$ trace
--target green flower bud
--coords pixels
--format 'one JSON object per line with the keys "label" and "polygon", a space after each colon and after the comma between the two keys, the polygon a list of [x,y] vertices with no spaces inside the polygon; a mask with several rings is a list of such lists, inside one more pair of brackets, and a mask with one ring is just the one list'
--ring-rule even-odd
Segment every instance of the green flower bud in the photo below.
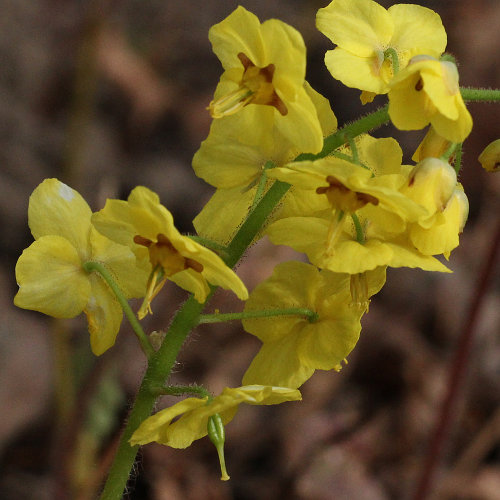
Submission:
{"label": "green flower bud", "polygon": [[221,480],[226,481],[230,479],[226,469],[224,453],[225,431],[223,421],[218,413],[209,417],[207,424],[207,430],[209,438],[216,448],[219,458],[220,465],[221,469]]}

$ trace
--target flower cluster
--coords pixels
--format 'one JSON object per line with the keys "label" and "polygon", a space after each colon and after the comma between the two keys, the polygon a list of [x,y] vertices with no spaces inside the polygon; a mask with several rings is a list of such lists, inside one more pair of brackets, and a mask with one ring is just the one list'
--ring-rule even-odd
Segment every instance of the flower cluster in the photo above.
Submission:
{"label": "flower cluster", "polygon": [[[458,179],[460,145],[471,131],[472,121],[460,93],[457,67],[444,52],[448,38],[438,14],[418,5],[398,4],[386,10],[372,0],[335,0],[317,12],[317,28],[338,46],[325,54],[325,64],[333,77],[361,91],[364,104],[379,94],[388,94],[388,119],[401,131],[431,127],[413,157],[415,165],[404,165],[402,148],[394,138],[374,138],[367,133],[378,124],[368,125],[361,131],[347,126],[340,130],[329,102],[306,82],[306,49],[301,35],[292,27],[275,19],[263,22],[241,6],[210,30],[209,38],[224,70],[208,108],[213,120],[208,136],[192,160],[195,174],[217,189],[193,222],[199,236],[191,237],[180,234],[157,194],[142,186],[134,188],[127,200],[107,200],[103,209],[93,214],[81,195],[56,179],[47,179],[34,190],[29,203],[29,224],[35,241],[20,257],[15,271],[19,288],[15,301],[17,306],[64,318],[86,313],[94,354],[100,354],[113,345],[121,323],[123,302],[132,297],[144,299],[136,317],[140,319],[152,312],[152,301],[169,279],[193,294],[194,300],[203,305],[215,285],[230,290],[247,303],[241,316],[243,328],[263,343],[242,378],[242,387],[223,390],[221,395],[188,398],[143,420],[130,439],[132,446],[154,441],[180,449],[208,434],[214,443],[223,441],[215,420],[222,426],[234,417],[239,404],[273,404],[301,399],[299,389],[318,369],[339,371],[360,337],[362,316],[368,312],[371,297],[385,285],[387,267],[406,267],[450,273],[444,262],[456,248],[468,214],[468,200]],[[284,262],[248,296],[245,286],[231,269],[248,245],[266,235],[275,245],[287,245],[307,256],[309,262]],[[499,169],[497,142],[486,148],[480,160],[488,170]],[[204,322],[223,320],[224,314],[205,315]],[[154,383],[170,394],[160,374]],[[190,326],[204,321],[197,315]],[[162,365],[157,356],[152,368]]]}

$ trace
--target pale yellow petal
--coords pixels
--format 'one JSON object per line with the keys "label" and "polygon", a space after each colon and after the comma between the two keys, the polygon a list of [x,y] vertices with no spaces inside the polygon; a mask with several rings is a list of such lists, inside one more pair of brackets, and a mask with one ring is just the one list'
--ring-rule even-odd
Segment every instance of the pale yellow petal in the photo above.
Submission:
{"label": "pale yellow petal", "polygon": [[[301,152],[308,153],[319,153],[323,147],[323,134],[316,110],[315,106],[303,87],[300,87],[297,91],[297,95],[295,101],[286,101],[287,114],[283,116],[277,111],[274,112],[276,128]],[[278,87],[276,90],[281,97]]]}
{"label": "pale yellow petal", "polygon": [[83,261],[88,254],[88,235],[90,228],[91,209],[79,193],[57,179],[51,178],[43,181],[31,194],[28,211],[29,226],[35,239],[48,235],[56,235],[64,237],[76,249]]}
{"label": "pale yellow petal", "polygon": [[439,15],[430,9],[419,5],[409,4],[397,4],[389,7],[388,12],[394,23],[394,30],[390,44],[399,52],[402,52],[407,60],[417,54],[426,54],[437,58],[444,52],[447,42],[447,35]]}
{"label": "pale yellow petal", "polygon": [[81,313],[90,295],[90,284],[87,273],[82,269],[78,253],[72,244],[62,236],[49,235],[41,237],[24,250],[16,265],[16,278],[19,288],[14,300],[15,305],[21,308],[35,310],[57,318],[72,318]]}
{"label": "pale yellow petal", "polygon": [[259,20],[254,14],[239,6],[227,17],[224,20],[210,28],[208,36],[214,52],[217,56],[225,69],[243,66],[237,56],[240,52],[246,55],[256,66],[263,67],[267,66],[268,63],[261,33],[261,25]]}
{"label": "pale yellow petal", "polygon": [[277,19],[271,19],[264,22],[261,27],[261,31],[264,44],[266,48],[267,58],[266,64],[273,64],[275,68],[273,79],[273,87],[280,89],[280,95],[288,100],[294,101],[297,97],[297,92],[302,88],[304,81],[306,69],[306,48],[302,36],[296,29]]}
{"label": "pale yellow petal", "polygon": [[389,88],[380,70],[381,61],[376,55],[372,56],[360,57],[347,51],[338,46],[336,49],[325,52],[325,64],[332,76],[348,87],[370,92],[377,94],[383,94],[388,92]]}
{"label": "pale yellow petal", "polygon": [[319,9],[316,19],[316,25],[319,31],[326,35],[332,42],[358,56],[365,57],[373,55],[374,50],[381,49],[389,42],[393,33],[393,22],[389,14],[382,6],[371,0],[334,0],[326,7]]}
{"label": "pale yellow petal", "polygon": [[298,343],[301,337],[294,335],[287,335],[275,341],[268,341],[264,343],[256,356],[255,356],[243,377],[242,384],[252,384],[273,385],[294,388],[298,388],[313,375],[315,370],[312,366],[307,366],[301,363],[298,356]]}
{"label": "pale yellow petal", "polygon": [[141,298],[145,295],[148,278],[151,271],[151,266],[138,267],[136,263],[136,257],[128,246],[118,244],[105,237],[98,233],[96,229],[92,228],[90,235],[90,239],[92,246],[92,260],[103,264],[112,275],[115,281],[127,298]]}
{"label": "pale yellow petal", "polygon": [[132,446],[146,444],[154,441],[163,444],[167,444],[166,430],[171,421],[176,417],[184,413],[189,412],[206,405],[207,399],[193,398],[187,398],[175,404],[170,407],[160,411],[144,420],[131,437],[130,442]]}
{"label": "pale yellow petal", "polygon": [[92,350],[95,355],[100,355],[114,345],[123,317],[123,311],[114,294],[102,277],[95,273],[91,273],[89,277],[91,285],[91,293],[88,301],[85,306],[84,311],[87,317],[91,346]]}
{"label": "pale yellow petal", "polygon": [[337,118],[331,108],[331,102],[310,86],[310,84],[306,81],[304,85],[306,92],[315,106],[317,114],[322,130],[324,137],[330,135],[336,131],[338,126]]}

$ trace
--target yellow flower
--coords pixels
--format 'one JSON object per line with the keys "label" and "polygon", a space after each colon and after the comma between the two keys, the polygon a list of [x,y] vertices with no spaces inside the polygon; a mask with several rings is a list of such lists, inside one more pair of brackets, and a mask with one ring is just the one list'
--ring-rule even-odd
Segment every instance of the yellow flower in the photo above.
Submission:
{"label": "yellow flower", "polygon": [[[289,387],[300,387],[318,369],[327,370],[340,369],[341,362],[345,359],[357,343],[361,329],[360,320],[365,309],[365,305],[357,306],[352,304],[351,293],[352,279],[348,274],[338,274],[325,270],[321,271],[309,264],[293,261],[280,264],[276,267],[272,276],[254,289],[245,305],[245,311],[272,309],[305,308],[317,312],[318,320],[311,322],[303,316],[282,316],[243,320],[243,325],[246,331],[258,337],[264,343],[243,377],[243,384],[277,384]],[[385,268],[381,268],[363,278],[367,298],[378,292],[385,282]]]}
{"label": "yellow flower", "polygon": [[83,312],[87,315],[92,351],[99,356],[114,344],[123,316],[122,309],[108,286],[98,274],[86,272],[81,265],[90,261],[102,263],[114,277],[127,298],[144,296],[146,289],[147,273],[137,267],[134,254],[125,246],[114,243],[98,233],[91,224],[91,210],[83,198],[75,191],[56,179],[46,179],[35,189],[30,198],[28,213],[29,225],[35,241],[23,253],[16,264],[16,278],[20,288],[13,301],[18,307],[35,310],[57,318],[72,318]]}
{"label": "yellow flower", "polygon": [[107,200],[105,207],[93,216],[92,220],[97,229],[111,239],[127,246],[135,253],[142,267],[151,271],[146,298],[138,314],[141,319],[150,311],[150,303],[165,283],[166,279],[170,279],[183,288],[193,293],[196,300],[201,303],[205,300],[210,290],[207,283],[233,290],[240,299],[245,300],[249,295],[244,285],[238,277],[216,254],[189,238],[180,234],[174,225],[172,215],[160,202],[157,194],[144,187],[140,186],[131,191],[127,201],[117,200]]}
{"label": "yellow flower", "polygon": [[[432,256],[424,255],[415,248],[406,231],[409,223],[423,221],[434,214],[435,208],[429,210],[419,196],[413,198],[403,191],[408,180],[407,168],[400,165],[401,151],[397,142],[389,139],[377,140],[365,135],[358,141],[360,161],[366,162],[367,169],[340,158],[329,157],[311,162],[297,162],[271,171],[268,175],[326,197],[330,203],[333,213],[324,211],[310,216],[294,216],[275,221],[265,231],[273,243],[288,245],[300,252],[306,253],[310,261],[317,266],[334,272],[356,274],[375,269],[380,266],[402,267],[419,267],[425,270],[448,272],[447,268]],[[355,214],[359,223],[358,228],[348,219],[347,214]]]}
{"label": "yellow flower", "polygon": [[421,253],[425,255],[432,255],[443,254],[447,260],[452,250],[458,246],[459,242],[459,236],[462,232],[468,216],[469,208],[468,200],[461,185],[457,185],[444,207],[429,221],[425,225],[421,225],[417,223],[410,224],[409,231],[410,240]]}
{"label": "yellow flower", "polygon": [[[283,165],[292,160],[299,154],[299,150],[277,130],[272,120],[262,121],[255,127],[255,107],[248,106],[238,113],[221,120],[216,120],[212,123],[209,135],[193,158],[193,167],[197,175],[218,189],[192,223],[200,236],[222,243],[226,245],[248,214],[257,197],[262,196],[272,182],[266,182],[267,171],[272,168]],[[281,217],[281,212],[292,216],[299,210],[306,210],[311,213],[326,208],[325,201],[314,195],[298,195],[297,190],[292,189],[285,196],[278,210],[273,213],[273,219]],[[337,120],[330,107],[328,100],[315,91],[306,83],[305,87],[316,108],[321,124],[323,135],[329,135],[336,130]],[[259,196],[258,189],[262,182],[264,188]]]}
{"label": "yellow flower", "polygon": [[463,142],[472,129],[472,119],[464,104],[459,88],[457,67],[450,61],[441,61],[425,56],[416,56],[405,69],[398,73],[390,83],[389,98],[389,115],[394,125],[401,130],[413,130],[423,128],[430,123],[437,133],[444,138],[456,143]]}
{"label": "yellow flower", "polygon": [[[209,417],[219,413],[224,424],[230,422],[234,417],[240,404],[244,403],[254,405],[266,405],[277,404],[288,401],[297,401],[302,399],[298,390],[281,387],[274,387],[258,385],[250,385],[237,388],[225,388],[221,394],[210,401],[206,398],[188,398],[170,407],[165,409],[146,419],[133,434],[130,440],[131,446],[146,444],[154,441],[175,448],[186,448],[194,441],[207,435],[207,424]],[[172,422],[176,418],[181,417]]]}
{"label": "yellow flower", "polygon": [[[312,190],[319,196],[325,195],[333,210],[330,221],[326,246],[323,251],[327,260],[334,255],[336,246],[341,238],[346,215],[354,213],[368,205],[376,206],[378,211],[395,215],[404,221],[409,220],[415,220],[425,212],[419,205],[400,193],[398,189],[405,179],[397,174],[390,174],[374,177],[371,170],[342,159],[334,157],[327,157],[314,161],[295,162],[284,167],[276,168],[269,172],[269,176],[291,184],[305,190]],[[275,235],[272,224],[268,230],[271,240]],[[293,231],[288,237],[295,240],[299,233]],[[289,224],[278,220],[282,229]],[[328,268],[337,272],[350,272],[346,271]]]}
{"label": "yellow flower", "polygon": [[278,20],[272,19],[261,24],[257,17],[240,6],[224,20],[210,29],[209,36],[214,52],[220,60],[225,71],[222,75],[213,100],[210,105],[211,115],[215,118],[221,118],[237,112],[251,104],[255,105],[255,127],[271,117],[282,134],[286,137],[302,152],[318,153],[323,147],[323,139],[317,114],[312,101],[304,88],[306,61],[306,49],[301,35],[292,27]]}
{"label": "yellow flower", "polygon": [[426,54],[438,58],[445,50],[447,37],[439,15],[427,8],[409,4],[395,4],[387,10],[372,0],[333,0],[327,7],[319,9],[316,22],[317,28],[338,46],[325,54],[325,63],[332,76],[348,86],[365,91],[364,101],[372,100],[365,93],[383,94],[389,91],[388,85],[394,73],[390,52],[395,51],[399,64],[399,69],[403,69],[411,58],[418,54]]}
{"label": "yellow flower", "polygon": [[462,231],[467,219],[469,206],[467,198],[461,185],[457,183],[456,171],[446,162],[436,158],[427,158],[420,162],[409,172],[407,181],[401,191],[407,196],[426,208],[426,213],[417,220],[408,225],[408,236],[414,246],[424,255],[432,255],[443,254],[447,259],[450,253],[459,243],[459,235]]}

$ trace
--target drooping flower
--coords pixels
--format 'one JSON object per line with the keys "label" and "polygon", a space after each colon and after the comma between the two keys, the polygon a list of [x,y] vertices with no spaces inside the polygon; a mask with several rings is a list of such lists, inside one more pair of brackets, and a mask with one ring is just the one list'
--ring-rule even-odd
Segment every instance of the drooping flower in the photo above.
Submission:
{"label": "drooping flower", "polygon": [[20,288],[13,301],[19,307],[35,310],[57,318],[72,318],[83,312],[87,315],[92,351],[99,356],[114,344],[124,313],[111,290],[98,273],[87,273],[82,267],[85,262],[99,262],[109,270],[127,298],[142,298],[146,292],[147,273],[136,266],[136,258],[127,246],[118,244],[104,237],[91,224],[91,210],[83,198],[73,189],[56,179],[46,179],[35,189],[30,198],[28,213],[29,226],[35,240],[23,253],[16,264],[16,278]]}
{"label": "drooping flower", "polygon": [[360,292],[363,286],[364,301],[378,292],[385,282],[385,268],[380,268],[362,277],[360,283],[347,274],[338,274],[325,270],[320,271],[313,265],[293,261],[280,264],[275,268],[272,276],[254,289],[245,305],[245,311],[297,308],[309,309],[318,315],[318,320],[310,322],[307,318],[300,316],[280,316],[243,320],[244,330],[258,337],[264,343],[243,377],[243,384],[278,384],[290,387],[300,387],[318,369],[327,370],[340,369],[341,362],[345,359],[357,343],[361,329],[360,320],[366,308],[365,304],[353,304],[351,290],[353,286]]}
{"label": "drooping flower", "polygon": [[389,83],[395,72],[390,54],[393,50],[397,56],[399,69],[403,69],[412,57],[419,54],[426,54],[438,58],[445,50],[447,37],[439,15],[428,8],[410,4],[395,4],[387,10],[372,0],[334,0],[326,7],[318,10],[316,27],[338,47],[326,52],[325,63],[332,76],[349,87],[357,88],[363,91],[362,100],[366,102],[372,99],[367,93],[380,94],[388,93]]}
{"label": "drooping flower", "polygon": [[304,88],[306,60],[306,50],[302,37],[295,29],[279,20],[273,19],[261,23],[256,16],[240,6],[233,13],[210,29],[209,36],[214,52],[221,61],[224,71],[210,106],[211,115],[215,118],[221,118],[237,112],[247,106],[254,108],[256,128],[264,121],[272,120],[281,133],[286,137],[302,152],[318,153],[323,147],[323,137],[314,105]]}
{"label": "drooping flower", "polygon": [[458,80],[458,72],[455,64],[449,61],[440,61],[427,56],[417,56],[412,59],[407,67],[396,75],[390,83],[389,98],[389,115],[394,125],[401,130],[414,130],[423,128],[430,123],[437,133],[444,138],[456,143],[463,142],[472,130],[472,118],[465,105],[461,95]]}
{"label": "drooping flower", "polygon": [[[207,424],[209,417],[219,413],[224,425],[230,422],[234,417],[240,404],[263,405],[277,404],[288,401],[297,401],[302,399],[299,390],[282,387],[274,387],[259,385],[248,385],[237,388],[225,388],[221,394],[209,401],[208,398],[188,398],[147,418],[132,435],[130,442],[132,446],[146,444],[154,441],[175,448],[186,448],[194,441],[207,435]],[[176,417],[181,417],[173,422]]]}
{"label": "drooping flower", "polygon": [[448,259],[451,251],[459,245],[459,235],[462,231],[468,216],[469,207],[467,198],[461,185],[457,183],[456,171],[446,162],[437,158],[426,158],[420,162],[409,172],[407,181],[401,191],[426,209],[426,214],[409,224],[407,229],[409,238],[412,244],[424,255],[432,255],[443,254]]}
{"label": "drooping flower", "polygon": [[138,314],[141,319],[150,311],[150,303],[163,286],[166,280],[170,279],[183,288],[193,293],[197,302],[204,302],[210,290],[208,283],[234,291],[240,299],[245,300],[248,295],[246,288],[238,277],[216,254],[189,238],[180,234],[175,227],[171,213],[161,204],[158,195],[145,187],[140,186],[133,189],[127,200],[107,200],[105,208],[93,215],[92,221],[99,231],[111,239],[129,247],[137,257],[141,266],[151,272],[145,301]]}

